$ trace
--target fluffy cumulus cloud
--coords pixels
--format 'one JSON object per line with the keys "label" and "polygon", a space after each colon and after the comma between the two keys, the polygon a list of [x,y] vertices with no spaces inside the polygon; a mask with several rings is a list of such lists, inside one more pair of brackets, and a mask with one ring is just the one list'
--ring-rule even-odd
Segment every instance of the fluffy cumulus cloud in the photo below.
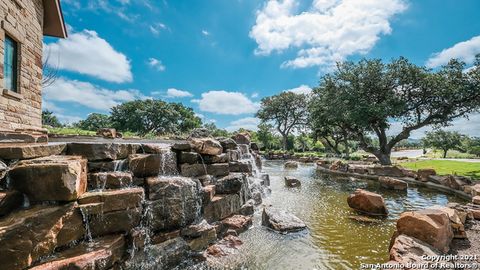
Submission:
{"label": "fluffy cumulus cloud", "polygon": [[250,31],[250,37],[257,41],[258,47],[254,53],[261,55],[268,55],[274,52],[281,52],[288,49],[297,50],[297,58],[283,62],[282,67],[302,68],[314,66],[329,68],[337,61],[341,61],[350,55],[367,53],[376,43],[381,35],[386,35],[391,33],[390,21],[393,16],[405,10],[407,6],[403,0],[313,0],[309,8],[305,10],[299,10],[299,0],[268,0],[262,9],[257,12],[256,23]]}
{"label": "fluffy cumulus cloud", "polygon": [[473,64],[475,60],[475,55],[480,53],[480,36],[476,36],[466,41],[460,42],[449,48],[444,49],[440,52],[433,54],[427,61],[426,65],[431,68],[435,68],[448,63],[450,59],[454,58],[459,59],[469,64]]}
{"label": "fluffy cumulus cloud", "polygon": [[99,36],[95,31],[83,30],[84,31],[71,34],[68,39],[61,39],[54,43],[44,45],[44,55],[49,57],[48,64],[54,67],[57,67],[62,70],[66,70],[92,76],[106,81],[119,83],[132,81],[132,75],[130,63],[125,55],[117,51],[104,39]]}
{"label": "fluffy cumulus cloud", "polygon": [[192,97],[193,95],[193,94],[187,91],[177,89],[173,88],[169,88],[167,91],[167,97],[172,98],[177,98]]}
{"label": "fluffy cumulus cloud", "polygon": [[245,117],[247,118],[242,118],[231,122],[229,126],[226,127],[226,130],[232,132],[240,129],[241,128],[252,130],[256,131],[258,129],[258,125],[260,122],[261,121],[257,118],[253,117]]}
{"label": "fluffy cumulus cloud", "polygon": [[286,90],[284,91],[288,92],[292,92],[296,94],[305,94],[307,95],[312,93],[312,89],[309,86],[305,85],[301,85],[298,87]]}
{"label": "fluffy cumulus cloud", "polygon": [[198,103],[199,107],[201,111],[227,115],[237,115],[250,113],[254,113],[259,109],[260,104],[252,101],[245,95],[239,92],[229,92],[221,90],[219,91],[210,91],[202,94],[201,99],[191,100],[195,103]]}
{"label": "fluffy cumulus cloud", "polygon": [[71,80],[63,78],[60,78],[56,80],[54,84],[43,89],[43,97],[45,102],[50,106],[54,106],[55,102],[69,102],[74,103],[93,109],[104,111],[110,110],[110,108],[123,102],[139,99],[147,98],[139,91],[134,89],[122,90],[111,90],[99,87],[88,82],[84,82],[75,80]]}
{"label": "fluffy cumulus cloud", "polygon": [[148,63],[152,68],[154,68],[159,71],[165,71],[166,67],[165,66],[162,62],[161,60],[154,58],[149,58]]}

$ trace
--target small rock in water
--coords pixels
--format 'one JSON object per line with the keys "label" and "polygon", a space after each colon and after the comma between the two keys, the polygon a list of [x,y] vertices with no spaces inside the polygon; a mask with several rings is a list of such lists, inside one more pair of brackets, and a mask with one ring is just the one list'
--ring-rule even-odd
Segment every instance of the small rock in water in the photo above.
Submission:
{"label": "small rock in water", "polygon": [[284,233],[301,231],[307,227],[304,222],[294,215],[282,210],[277,209],[270,207],[265,207],[262,214],[262,225],[272,229],[276,231]]}
{"label": "small rock in water", "polygon": [[297,179],[293,177],[287,176],[283,179],[285,179],[285,185],[288,187],[299,187],[301,186],[301,182]]}
{"label": "small rock in water", "polygon": [[284,164],[284,168],[289,169],[294,169],[298,168],[298,162],[294,161],[288,161]]}

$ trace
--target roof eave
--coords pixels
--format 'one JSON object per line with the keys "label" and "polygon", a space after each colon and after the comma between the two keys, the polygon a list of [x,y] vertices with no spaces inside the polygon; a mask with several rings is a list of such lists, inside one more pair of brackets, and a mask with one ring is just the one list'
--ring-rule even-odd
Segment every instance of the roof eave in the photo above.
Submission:
{"label": "roof eave", "polygon": [[44,14],[44,18],[43,33],[45,36],[49,36],[61,38],[66,38],[68,35],[63,15],[62,11],[61,6],[60,0],[43,0]]}

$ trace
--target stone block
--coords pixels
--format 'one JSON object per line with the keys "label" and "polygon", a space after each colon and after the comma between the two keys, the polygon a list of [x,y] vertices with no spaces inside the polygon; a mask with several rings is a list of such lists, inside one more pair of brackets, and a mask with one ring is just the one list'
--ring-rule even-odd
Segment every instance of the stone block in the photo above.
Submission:
{"label": "stone block", "polygon": [[230,172],[247,173],[252,173],[252,164],[248,162],[244,161],[238,161],[236,162],[229,162],[229,170]]}
{"label": "stone block", "polygon": [[175,152],[169,151],[161,154],[137,154],[129,156],[129,168],[133,175],[137,177],[146,177],[162,175],[174,175],[178,174],[177,164],[177,160]]}
{"label": "stone block", "polygon": [[207,173],[210,175],[217,177],[225,176],[229,174],[229,163],[217,163],[215,164],[208,164],[207,167]]}
{"label": "stone block", "polygon": [[11,212],[21,207],[23,203],[23,196],[20,192],[16,191],[0,191],[0,216],[8,215]]}
{"label": "stone block", "polygon": [[134,184],[133,179],[131,173],[123,172],[100,172],[96,173],[90,173],[88,176],[88,188],[91,190],[117,189],[120,188],[130,187]]}
{"label": "stone block", "polygon": [[140,225],[141,220],[142,216],[142,208],[141,207],[137,208],[131,208],[131,209],[115,211],[104,213],[101,215],[92,216],[88,217],[88,222],[92,237],[102,236],[117,233],[124,233],[128,232],[132,229]]}
{"label": "stone block", "polygon": [[186,163],[180,165],[180,171],[182,176],[187,177],[196,177],[208,174],[207,170],[207,166],[203,164],[186,164]]}
{"label": "stone block", "polygon": [[205,219],[209,222],[213,222],[218,221],[237,213],[241,206],[241,200],[239,194],[230,194],[226,195],[217,195],[213,198],[211,202],[204,207],[204,215]]}
{"label": "stone block", "polygon": [[193,164],[200,163],[201,161],[200,156],[201,155],[195,152],[181,152],[177,155],[179,155],[179,163],[184,163]]}
{"label": "stone block", "polygon": [[103,203],[103,211],[108,212],[140,207],[144,198],[144,188],[129,188],[127,189],[112,190],[104,191],[92,192],[88,192],[82,195],[78,200],[79,205],[86,204],[99,203]]}
{"label": "stone block", "polygon": [[30,201],[36,202],[41,201],[71,201],[75,200],[86,191],[87,183],[87,178],[86,167],[87,161],[81,157],[77,156],[51,156],[47,157],[21,161],[10,171],[11,183],[13,188],[27,195]]}
{"label": "stone block", "polygon": [[223,151],[223,149],[220,143],[216,140],[212,138],[192,138],[188,140],[188,141],[194,151],[200,154],[211,155],[220,155]]}
{"label": "stone block", "polygon": [[59,155],[63,153],[66,149],[66,143],[50,143],[48,144],[41,144],[19,145],[6,145],[0,146],[0,159],[10,160],[15,159],[29,159],[41,157],[45,157],[53,155]]}
{"label": "stone block", "polygon": [[237,193],[241,191],[242,187],[246,181],[246,175],[241,173],[232,173],[224,177],[217,179],[216,183],[215,184],[215,192],[218,194],[230,194]]}

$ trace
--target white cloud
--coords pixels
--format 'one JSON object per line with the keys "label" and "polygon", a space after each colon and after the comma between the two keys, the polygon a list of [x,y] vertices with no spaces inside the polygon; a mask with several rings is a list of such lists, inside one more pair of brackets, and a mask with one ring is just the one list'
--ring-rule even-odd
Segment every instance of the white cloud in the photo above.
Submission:
{"label": "white cloud", "polygon": [[149,58],[148,63],[152,68],[154,68],[159,71],[165,71],[166,68],[165,65],[163,65],[162,61],[155,58]]}
{"label": "white cloud", "polygon": [[45,101],[48,104],[55,101],[58,102],[70,102],[82,105],[89,108],[105,111],[109,110],[110,108],[123,102],[139,99],[143,99],[147,98],[138,90],[133,89],[123,90],[111,90],[99,87],[88,82],[83,82],[75,80],[69,80],[64,78],[60,78],[55,81],[55,83],[43,89],[43,97]]}
{"label": "white cloud", "polygon": [[95,77],[106,81],[119,83],[132,81],[132,76],[130,63],[125,55],[115,50],[106,40],[99,37],[95,31],[83,30],[82,32],[72,33],[68,39],[61,39],[54,43],[44,45],[44,55],[49,56],[49,65],[60,69],[67,70]]}
{"label": "white cloud", "polygon": [[173,88],[169,88],[167,91],[167,97],[171,98],[175,98],[192,97],[193,95],[193,94],[187,91],[185,91]]}
{"label": "white cloud", "polygon": [[254,131],[258,129],[258,125],[260,122],[261,121],[257,118],[253,117],[245,117],[247,118],[242,118],[231,122],[229,126],[225,128],[227,129],[226,130],[231,132],[239,129],[242,128],[250,130],[254,130]]}
{"label": "white cloud", "polygon": [[257,11],[256,23],[250,31],[250,37],[257,41],[258,47],[254,52],[258,55],[268,55],[275,51],[280,52],[289,49],[297,49],[297,58],[283,62],[282,67],[303,68],[313,66],[321,66],[325,68],[330,68],[337,61],[345,60],[348,56],[356,54],[364,54],[371,50],[382,34],[390,34],[392,30],[389,21],[394,15],[406,10],[406,5],[403,0],[313,0],[309,9],[301,12],[297,11],[299,5],[298,0],[269,0],[261,10]]}
{"label": "white cloud", "polygon": [[285,90],[285,92],[291,92],[297,94],[305,94],[307,95],[312,93],[312,89],[309,86],[305,85],[301,85],[301,86],[294,88]]}
{"label": "white cloud", "polygon": [[480,36],[475,36],[469,40],[460,42],[449,48],[445,49],[440,52],[433,54],[427,61],[426,65],[431,68],[438,67],[442,65],[446,64],[453,58],[459,59],[469,64],[473,64],[475,59],[475,55],[480,53]]}
{"label": "white cloud", "polygon": [[210,32],[206,30],[203,30],[201,31],[203,35],[208,36],[210,35]]}
{"label": "white cloud", "polygon": [[201,111],[209,112],[213,113],[229,115],[237,115],[249,113],[255,113],[258,109],[260,105],[259,103],[252,102],[249,98],[242,93],[238,92],[229,92],[221,90],[219,91],[210,91],[202,94],[201,99],[191,100],[195,103],[198,103]]}
{"label": "white cloud", "polygon": [[161,23],[155,23],[157,24],[153,24],[149,26],[150,31],[155,35],[159,35],[162,30],[167,29],[167,26],[165,24]]}
{"label": "white cloud", "polygon": [[259,93],[255,92],[251,94],[251,98],[255,98],[259,97]]}

